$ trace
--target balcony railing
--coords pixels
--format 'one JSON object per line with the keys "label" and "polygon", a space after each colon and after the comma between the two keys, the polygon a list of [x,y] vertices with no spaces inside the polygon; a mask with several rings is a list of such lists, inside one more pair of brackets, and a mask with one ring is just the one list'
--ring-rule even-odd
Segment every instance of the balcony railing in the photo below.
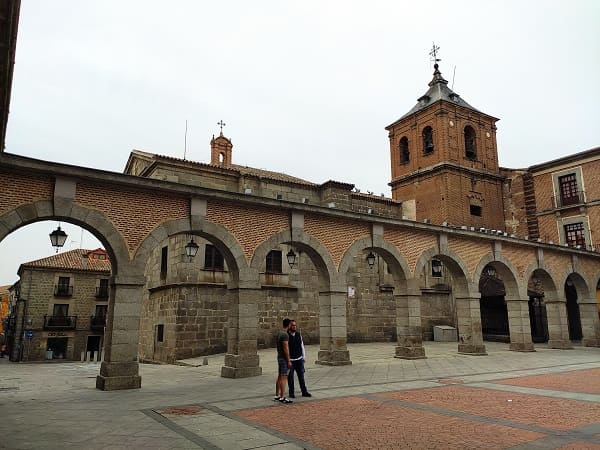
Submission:
{"label": "balcony railing", "polygon": [[566,197],[560,195],[554,197],[556,207],[558,208],[581,204],[585,203],[585,191],[581,191],[576,193],[576,194],[572,196]]}
{"label": "balcony railing", "polygon": [[96,331],[102,331],[106,325],[106,316],[91,316],[90,319],[90,329]]}
{"label": "balcony railing", "polygon": [[44,315],[44,324],[43,328],[46,330],[70,330],[76,328],[77,316],[64,316]]}
{"label": "balcony railing", "polygon": [[57,296],[67,297],[73,295],[73,286],[71,285],[55,285],[54,290],[54,295]]}
{"label": "balcony railing", "polygon": [[99,286],[101,287],[96,287],[96,292],[95,297],[105,299],[109,297],[109,290],[108,286]]}

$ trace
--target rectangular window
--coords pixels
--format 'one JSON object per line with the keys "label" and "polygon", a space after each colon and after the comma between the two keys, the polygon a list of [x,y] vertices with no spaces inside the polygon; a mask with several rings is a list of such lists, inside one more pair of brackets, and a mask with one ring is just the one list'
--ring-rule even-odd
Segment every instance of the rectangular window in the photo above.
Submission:
{"label": "rectangular window", "polygon": [[55,295],[58,296],[71,296],[73,292],[73,288],[70,284],[70,277],[59,277],[58,282],[58,283],[55,287]]}
{"label": "rectangular window", "polygon": [[95,313],[91,320],[91,324],[92,329],[103,329],[106,325],[107,305],[96,305],[95,309]]}
{"label": "rectangular window", "polygon": [[65,317],[68,315],[68,311],[69,305],[67,304],[54,304],[53,307],[53,316],[58,317]]}
{"label": "rectangular window", "polygon": [[568,245],[572,247],[579,246],[585,247],[585,232],[584,227],[582,222],[564,225],[565,236],[565,240]]}
{"label": "rectangular window", "polygon": [[107,279],[99,279],[99,284],[96,288],[96,297],[99,298],[105,299],[109,297],[109,286],[108,284],[109,280]]}
{"label": "rectangular window", "polygon": [[572,205],[579,203],[579,194],[578,190],[576,174],[572,173],[559,177],[560,197],[560,206]]}
{"label": "rectangular window", "polygon": [[164,342],[164,326],[163,324],[159,324],[157,325],[156,326],[156,341],[161,343]]}
{"label": "rectangular window", "polygon": [[266,273],[274,273],[278,274],[282,273],[282,252],[278,250],[272,250],[267,254],[266,261]]}
{"label": "rectangular window", "polygon": [[47,321],[47,323],[45,319],[45,325],[52,327],[70,327],[72,324],[71,319],[68,315],[69,304],[53,304],[53,312],[51,317]]}
{"label": "rectangular window", "polygon": [[168,246],[166,246],[162,248],[161,256],[161,260],[160,273],[161,278],[166,278],[168,263]]}
{"label": "rectangular window", "polygon": [[482,207],[477,205],[470,205],[470,214],[474,216],[482,216]]}
{"label": "rectangular window", "polygon": [[210,244],[206,244],[205,249],[205,259],[204,270],[224,270],[224,261],[222,255],[216,247]]}
{"label": "rectangular window", "polygon": [[98,318],[106,318],[107,309],[107,305],[96,305],[95,310],[95,316]]}

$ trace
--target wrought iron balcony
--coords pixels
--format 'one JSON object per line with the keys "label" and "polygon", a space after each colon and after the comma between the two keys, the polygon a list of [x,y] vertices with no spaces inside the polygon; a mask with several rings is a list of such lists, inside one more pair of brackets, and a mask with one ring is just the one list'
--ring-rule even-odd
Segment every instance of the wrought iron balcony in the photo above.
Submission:
{"label": "wrought iron balcony", "polygon": [[73,295],[73,286],[71,285],[60,285],[60,284],[54,286],[54,295],[56,296],[69,297]]}
{"label": "wrought iron balcony", "polygon": [[101,287],[96,287],[96,292],[95,297],[105,299],[109,297],[109,290],[108,286],[99,286]]}
{"label": "wrought iron balcony", "polygon": [[106,324],[106,316],[94,316],[94,315],[90,317],[90,329],[96,331],[103,331]]}
{"label": "wrought iron balcony", "polygon": [[583,204],[585,203],[585,191],[581,191],[571,196],[566,197],[561,195],[555,196],[554,197],[555,204],[556,208],[559,208],[571,206]]}
{"label": "wrought iron balcony", "polygon": [[64,316],[44,315],[44,324],[43,328],[46,330],[72,330],[76,328],[77,316]]}

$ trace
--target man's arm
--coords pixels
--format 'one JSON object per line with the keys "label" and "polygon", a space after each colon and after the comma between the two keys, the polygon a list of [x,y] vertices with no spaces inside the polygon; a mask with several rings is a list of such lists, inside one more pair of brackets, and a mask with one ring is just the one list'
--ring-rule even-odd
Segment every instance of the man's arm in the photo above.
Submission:
{"label": "man's arm", "polygon": [[288,368],[290,368],[292,367],[292,363],[290,359],[289,350],[289,342],[287,341],[283,341],[282,343],[283,345],[282,346],[284,354],[285,360],[286,358]]}
{"label": "man's arm", "polygon": [[304,343],[302,337],[300,336],[301,347],[302,351],[302,357],[305,362],[306,360],[306,356]]}

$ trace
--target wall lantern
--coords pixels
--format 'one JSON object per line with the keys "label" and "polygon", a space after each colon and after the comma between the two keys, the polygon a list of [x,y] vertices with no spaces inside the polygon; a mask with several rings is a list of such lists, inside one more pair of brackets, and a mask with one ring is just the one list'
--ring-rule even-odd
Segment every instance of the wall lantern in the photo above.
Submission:
{"label": "wall lantern", "polygon": [[494,267],[488,266],[486,269],[486,274],[490,277],[496,277],[497,273],[496,274],[496,270]]}
{"label": "wall lantern", "polygon": [[376,257],[372,251],[370,251],[366,258],[369,266],[371,268],[374,266]]}
{"label": "wall lantern", "polygon": [[185,253],[187,257],[188,257],[190,261],[195,257],[198,251],[199,247],[199,245],[194,242],[193,237],[192,237],[190,241],[186,244],[185,249]]}
{"label": "wall lantern", "polygon": [[49,234],[52,246],[56,248],[56,253],[58,253],[59,248],[63,247],[64,244],[68,236],[61,228],[59,225],[56,230]]}
{"label": "wall lantern", "polygon": [[297,262],[296,259],[298,258],[292,248],[286,255],[288,263],[290,267],[290,268],[294,268]]}

